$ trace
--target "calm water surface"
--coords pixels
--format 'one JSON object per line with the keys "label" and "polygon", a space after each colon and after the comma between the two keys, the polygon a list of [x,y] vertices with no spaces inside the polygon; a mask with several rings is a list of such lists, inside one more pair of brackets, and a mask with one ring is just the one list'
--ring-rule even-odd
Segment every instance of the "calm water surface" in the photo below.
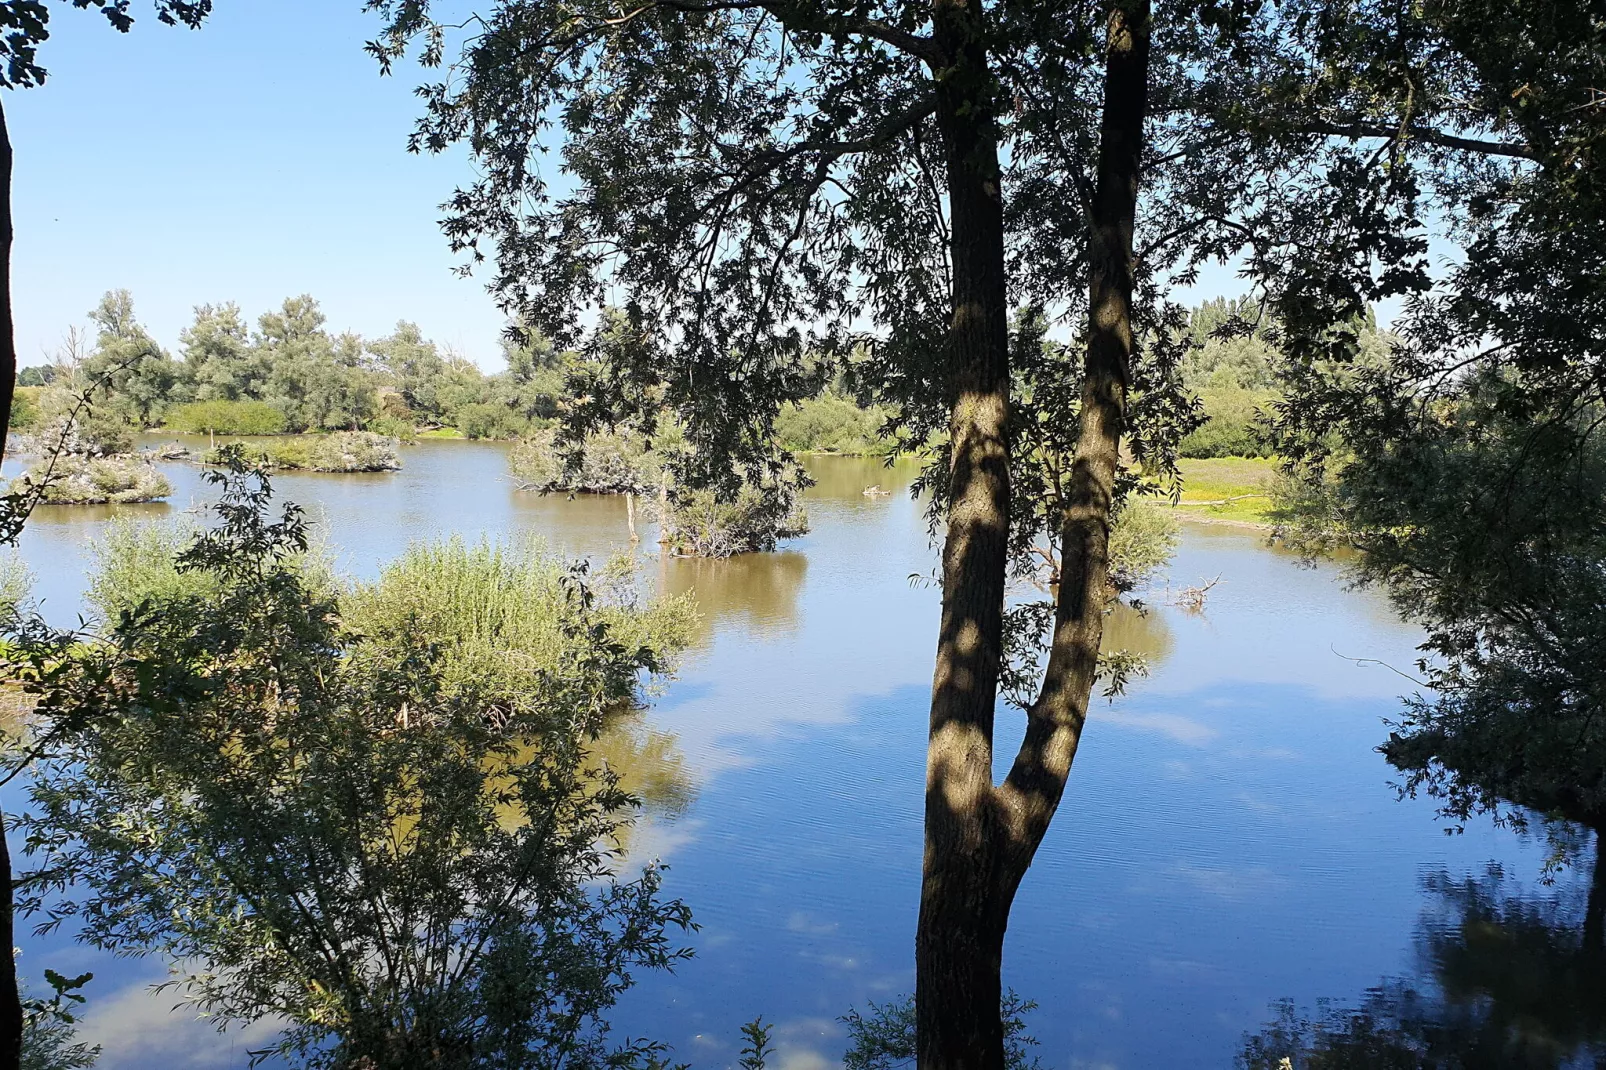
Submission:
{"label": "calm water surface", "polygon": [[[1248,533],[1190,525],[1169,574],[1177,587],[1220,577],[1202,614],[1168,607],[1162,590],[1147,617],[1124,611],[1112,622],[1110,644],[1147,653],[1154,671],[1115,703],[1096,702],[1063,806],[1015,904],[1006,954],[1006,982],[1040,1006],[1029,1018],[1045,1068],[1227,1067],[1284,998],[1309,1011],[1321,1000],[1377,1009],[1406,991],[1502,1033],[1508,1057],[1479,1065],[1590,1066],[1590,1046],[1606,1035],[1594,990],[1567,959],[1585,894],[1576,876],[1541,885],[1544,844],[1482,822],[1448,836],[1429,802],[1399,799],[1376,747],[1407,683],[1386,666],[1410,667],[1419,637],[1373,595],[1346,591],[1332,568],[1307,569]],[[673,804],[655,807],[633,841],[636,854],[668,863],[667,890],[694,906],[696,957],[673,975],[648,977],[619,1007],[617,1030],[662,1039],[696,1067],[734,1064],[739,1024],[761,1014],[778,1024],[780,1070],[809,1070],[838,1063],[845,1043],[840,1014],[911,991],[926,717],[938,594],[908,579],[934,562],[918,507],[904,494],[866,499],[867,484],[903,490],[914,472],[856,460],[818,459],[808,505],[814,532],[779,553],[706,563],[658,559],[644,526],[643,575],[662,590],[695,590],[705,618],[702,640],[647,719],[664,761],[680,764]],[[280,475],[278,493],[307,507],[343,570],[366,577],[418,539],[540,536],[561,553],[599,557],[630,548],[623,500],[519,493],[505,478],[505,446],[454,442],[407,448],[402,473],[366,476]],[[23,973],[96,971],[84,1032],[105,1045],[104,1068],[242,1067],[268,1031],[219,1035],[146,991],[158,964],[114,960],[57,937],[24,941]],[[194,468],[171,465],[172,504],[108,509],[41,508],[22,540],[49,617],[66,624],[78,615],[93,543],[109,517],[178,518],[208,495]],[[1013,739],[1024,719],[1011,710],[1000,717],[999,740]],[[1541,964],[1513,982],[1513,963]]]}

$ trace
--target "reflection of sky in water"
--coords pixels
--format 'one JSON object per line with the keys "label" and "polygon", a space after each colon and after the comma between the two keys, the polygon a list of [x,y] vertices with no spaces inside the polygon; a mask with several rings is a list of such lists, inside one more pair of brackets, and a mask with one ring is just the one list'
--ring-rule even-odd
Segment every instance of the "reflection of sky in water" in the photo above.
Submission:
{"label": "reflection of sky in water", "polygon": [[[1150,617],[1120,620],[1121,645],[1150,654],[1154,671],[1113,704],[1097,699],[1065,801],[1017,901],[1006,951],[1006,981],[1041,1005],[1030,1020],[1046,1067],[1225,1066],[1275,998],[1357,997],[1382,977],[1411,971],[1427,872],[1480,873],[1489,859],[1531,879],[1543,852],[1481,822],[1447,838],[1427,802],[1397,802],[1377,746],[1406,681],[1364,657],[1409,669],[1416,639],[1374,595],[1345,593],[1330,568],[1308,569],[1239,532],[1190,527],[1170,574],[1177,587],[1220,575],[1203,615],[1155,603]],[[654,729],[676,736],[696,797],[682,817],[648,820],[634,845],[671,863],[666,888],[694,906],[698,957],[674,975],[645,978],[615,1019],[621,1033],[660,1037],[697,1066],[733,1062],[739,1024],[761,1013],[778,1024],[784,1070],[837,1060],[844,1040],[836,1017],[855,1005],[909,991],[920,852],[920,803],[937,592],[907,580],[932,565],[921,517],[907,497],[863,498],[864,485],[905,486],[910,472],[845,460],[816,466],[822,482],[808,504],[815,531],[784,554],[720,564],[651,561],[644,574],[672,590],[697,589],[707,619],[704,643],[648,718]],[[602,553],[627,544],[621,500],[523,496],[500,481],[501,447],[443,443],[407,451],[401,476],[283,478],[284,495],[318,505],[347,569],[363,574],[428,533],[541,531],[564,552]],[[103,1066],[240,1066],[252,1042],[162,1015],[171,998],[148,998],[129,982],[153,977],[154,964],[111,962],[57,939],[28,942],[23,972],[97,970],[88,1027],[109,1048]],[[86,523],[40,519],[26,547],[58,616],[77,596]],[[1002,766],[1023,719],[1006,711],[998,728]]]}

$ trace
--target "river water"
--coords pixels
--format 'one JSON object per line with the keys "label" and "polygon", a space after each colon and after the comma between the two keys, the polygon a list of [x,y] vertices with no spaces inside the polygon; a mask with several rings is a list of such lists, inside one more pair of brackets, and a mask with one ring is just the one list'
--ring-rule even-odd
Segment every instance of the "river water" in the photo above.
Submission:
{"label": "river water", "polygon": [[[1347,591],[1334,567],[1307,568],[1250,532],[1188,525],[1168,577],[1175,587],[1220,577],[1202,612],[1185,612],[1154,591],[1149,614],[1119,613],[1107,644],[1145,653],[1153,670],[1113,703],[1097,699],[1065,800],[1012,911],[1005,982],[1039,1006],[1026,1018],[1044,1068],[1229,1067],[1288,1000],[1306,1018],[1327,1011],[1407,1038],[1435,1035],[1473,1066],[1590,1066],[1606,1035],[1599,963],[1575,949],[1587,881],[1572,873],[1542,884],[1546,842],[1479,820],[1450,835],[1428,800],[1401,799],[1376,748],[1398,706],[1419,638],[1375,593]],[[666,890],[694,908],[696,957],[673,974],[643,978],[614,1015],[619,1033],[660,1038],[693,1067],[734,1065],[742,1023],[760,1014],[775,1024],[780,1070],[814,1070],[839,1063],[846,1037],[839,1015],[911,992],[926,715],[938,598],[923,576],[935,561],[918,504],[904,494],[914,469],[825,457],[811,461],[810,534],[777,553],[709,563],[659,559],[644,525],[642,575],[665,590],[695,590],[705,621],[699,645],[647,717],[683,780],[672,805],[654,806],[633,840],[634,854],[667,862]],[[563,554],[598,556],[630,548],[623,499],[520,493],[506,479],[504,445],[440,441],[407,448],[399,474],[279,476],[278,495],[306,506],[341,569],[368,576],[412,541],[454,534],[499,539],[537,533]],[[95,972],[83,1033],[103,1045],[105,1068],[241,1067],[271,1031],[217,1033],[147,992],[160,964],[109,958],[59,937],[23,939],[22,974]],[[21,542],[48,617],[67,624],[79,614],[91,547],[111,515],[171,520],[208,497],[194,467],[168,465],[175,492],[170,505],[38,510]],[[1024,719],[1012,710],[999,717],[1001,755]],[[871,483],[896,493],[866,498]]]}

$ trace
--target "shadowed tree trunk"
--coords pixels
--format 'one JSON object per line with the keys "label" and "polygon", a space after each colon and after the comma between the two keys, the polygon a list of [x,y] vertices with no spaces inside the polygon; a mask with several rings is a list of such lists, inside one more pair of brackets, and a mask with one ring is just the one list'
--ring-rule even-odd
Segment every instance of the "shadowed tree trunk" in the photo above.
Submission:
{"label": "shadowed tree trunk", "polygon": [[973,0],[939,0],[934,11],[934,37],[949,61],[937,82],[936,118],[944,139],[952,229],[953,309],[946,369],[952,386],[950,494],[942,562],[943,600],[931,706],[926,785],[923,884],[916,946],[918,1049],[920,1070],[971,1068],[1003,1070],[1003,1039],[999,1013],[1002,940],[1007,903],[999,903],[992,868],[997,832],[991,805],[993,711],[1000,667],[1009,513],[1008,441],[1009,373],[1003,210],[992,80],[981,41],[981,12]]}
{"label": "shadowed tree trunk", "polygon": [[[0,95],[0,420],[0,461],[4,456],[4,442],[9,426],[17,366],[10,280],[10,267],[13,236],[11,188],[13,154],[5,120],[3,95]],[[0,812],[0,937],[4,950],[3,968],[0,972],[0,1070],[15,1070],[19,1066],[23,1018],[14,960],[14,893],[9,848],[5,841],[5,818]]]}
{"label": "shadowed tree trunk", "polygon": [[13,229],[11,194],[13,154],[5,118],[3,99],[0,99],[0,414],[6,422],[0,428],[0,461],[4,458],[5,438],[13,402],[17,369],[17,358],[10,282]]}
{"label": "shadowed tree trunk", "polygon": [[1003,1070],[1004,1054],[1000,1015],[1002,950],[1011,903],[1061,798],[1094,685],[1104,617],[1109,528],[1132,348],[1133,237],[1147,87],[1149,13],[1147,0],[1116,3],[1110,12],[1100,150],[1092,213],[1089,341],[1079,437],[1062,533],[1062,569],[1050,655],[1041,694],[1029,710],[1027,734],[1005,783],[995,787],[992,774],[994,713],[1000,666],[1009,520],[1007,304],[997,142],[985,56],[975,42],[978,13],[960,0],[938,0],[935,35],[950,64],[939,81],[938,110],[948,161],[955,299],[949,358],[956,388],[951,423],[950,499],[943,557],[943,604],[933,688],[926,783],[923,882],[916,945],[917,1050],[920,1070]]}

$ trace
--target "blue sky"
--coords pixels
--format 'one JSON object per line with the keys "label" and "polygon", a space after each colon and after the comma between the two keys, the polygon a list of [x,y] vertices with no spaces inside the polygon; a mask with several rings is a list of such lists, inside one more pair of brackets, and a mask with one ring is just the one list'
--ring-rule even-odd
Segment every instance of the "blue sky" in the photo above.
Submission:
{"label": "blue sky", "polygon": [[[498,367],[502,318],[477,278],[461,279],[437,225],[439,204],[472,173],[462,152],[434,158],[408,155],[404,143],[419,108],[412,91],[421,78],[416,68],[385,79],[361,47],[379,25],[355,0],[219,0],[213,16],[199,32],[160,26],[145,0],[135,0],[136,26],[127,36],[112,31],[101,16],[52,2],[52,36],[40,53],[51,77],[43,88],[6,94],[5,105],[16,152],[14,281],[19,357],[23,365],[43,363],[108,288],[127,287],[134,295],[137,314],[161,343],[174,347],[196,304],[235,300],[251,320],[289,296],[309,292],[321,301],[333,330],[380,336],[404,318],[491,370]],[[1208,271],[1186,301],[1242,290],[1230,269]]]}
{"label": "blue sky", "polygon": [[477,279],[460,279],[437,225],[437,207],[470,172],[464,156],[430,158],[407,155],[404,142],[416,112],[417,71],[383,79],[361,46],[378,24],[355,0],[220,0],[213,18],[199,32],[161,26],[142,0],[136,0],[134,31],[118,35],[97,15],[52,2],[52,36],[40,52],[51,78],[43,88],[6,94],[5,105],[16,153],[14,287],[20,360],[38,364],[108,288],[129,287],[140,317],[160,341],[173,347],[195,304],[235,299],[251,318],[291,295],[309,292],[321,300],[332,328],[380,336],[402,317],[489,367],[497,366],[501,317]]}

